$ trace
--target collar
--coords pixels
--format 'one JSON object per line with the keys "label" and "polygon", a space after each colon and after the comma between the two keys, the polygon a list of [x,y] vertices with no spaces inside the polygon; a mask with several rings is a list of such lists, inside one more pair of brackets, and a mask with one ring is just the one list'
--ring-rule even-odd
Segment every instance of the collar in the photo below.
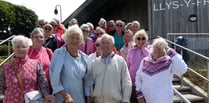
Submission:
{"label": "collar", "polygon": [[105,64],[109,63],[113,56],[114,56],[114,52],[113,52],[106,57],[102,56],[102,60],[103,59]]}
{"label": "collar", "polygon": [[19,58],[14,56],[12,60],[13,63],[18,64],[23,64],[29,59],[28,55],[24,58]]}

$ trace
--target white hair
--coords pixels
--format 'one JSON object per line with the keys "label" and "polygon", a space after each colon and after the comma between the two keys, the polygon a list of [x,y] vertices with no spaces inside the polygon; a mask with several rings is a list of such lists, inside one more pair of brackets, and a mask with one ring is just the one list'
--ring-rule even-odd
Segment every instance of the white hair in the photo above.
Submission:
{"label": "white hair", "polygon": [[153,53],[153,48],[156,47],[157,47],[166,54],[166,50],[169,48],[168,43],[164,40],[166,39],[161,38],[158,38],[154,39],[154,40],[152,44],[151,53]]}
{"label": "white hair", "polygon": [[22,35],[18,35],[14,37],[11,42],[12,42],[13,50],[14,48],[16,43],[22,41],[26,44],[27,48],[31,45],[31,42],[29,38]]}
{"label": "white hair", "polygon": [[131,23],[133,24],[137,24],[140,28],[140,24],[139,21],[136,20]]}
{"label": "white hair", "polygon": [[63,35],[62,37],[66,44],[68,41],[68,37],[73,34],[78,34],[81,40],[81,42],[82,44],[84,40],[83,39],[83,33],[81,29],[80,29],[78,25],[73,25],[69,27]]}
{"label": "white hair", "polygon": [[90,29],[94,29],[94,25],[92,23],[88,22],[89,23],[85,23],[89,26]]}
{"label": "white hair", "polygon": [[45,35],[42,33],[44,33],[43,29],[38,27],[36,29],[35,27],[31,33],[30,38],[33,38],[35,34],[39,34],[39,33],[43,35]]}
{"label": "white hair", "polygon": [[89,25],[85,24],[82,24],[80,27],[81,31],[82,30],[85,28],[87,28],[90,32],[90,28]]}
{"label": "white hair", "polygon": [[105,35],[104,33],[101,37],[101,39],[106,38],[112,41],[113,45],[115,44],[114,38],[110,35],[105,33]]}

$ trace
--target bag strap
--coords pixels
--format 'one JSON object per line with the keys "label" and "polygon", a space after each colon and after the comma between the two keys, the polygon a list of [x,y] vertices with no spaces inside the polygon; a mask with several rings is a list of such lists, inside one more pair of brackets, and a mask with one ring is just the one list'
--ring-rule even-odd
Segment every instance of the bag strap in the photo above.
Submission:
{"label": "bag strap", "polygon": [[21,90],[23,94],[24,90],[22,79],[19,73],[16,69],[12,63],[11,64],[12,68],[14,71],[18,80],[18,83],[21,89]]}
{"label": "bag strap", "polygon": [[50,60],[52,59],[50,52],[50,49],[48,48],[46,48],[46,50]]}

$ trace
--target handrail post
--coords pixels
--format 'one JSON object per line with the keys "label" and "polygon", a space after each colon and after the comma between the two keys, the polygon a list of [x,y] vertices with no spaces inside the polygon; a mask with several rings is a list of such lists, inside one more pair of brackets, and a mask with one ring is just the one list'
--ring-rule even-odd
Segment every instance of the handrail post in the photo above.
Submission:
{"label": "handrail post", "polygon": [[[209,78],[209,60],[207,60],[207,78]],[[209,103],[209,97],[208,99],[209,93],[209,82],[208,84],[207,97],[207,103]]]}
{"label": "handrail post", "polygon": [[[184,74],[180,75],[180,79],[181,87],[183,87],[183,75]],[[181,51],[180,52],[183,59],[183,49],[181,47]]]}
{"label": "handrail post", "polygon": [[8,43],[8,57],[11,53],[11,46],[10,48],[11,44],[9,40]]}

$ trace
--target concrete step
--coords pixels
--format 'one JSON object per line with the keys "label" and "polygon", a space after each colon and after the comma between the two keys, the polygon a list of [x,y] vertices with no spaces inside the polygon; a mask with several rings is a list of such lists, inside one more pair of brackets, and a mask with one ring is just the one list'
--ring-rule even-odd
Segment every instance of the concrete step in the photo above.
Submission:
{"label": "concrete step", "polygon": [[191,88],[188,86],[182,85],[184,86],[178,85],[173,85],[173,87],[181,93],[183,94],[187,94],[191,93]]}
{"label": "concrete step", "polygon": [[0,103],[3,103],[3,99],[4,97],[1,93],[0,95]]}
{"label": "concrete step", "polygon": [[173,85],[177,85],[181,83],[180,82],[179,78],[174,77],[172,81]]}
{"label": "concrete step", "polygon": [[[204,100],[204,98],[203,97],[192,94],[183,94],[183,96],[187,98],[191,103],[205,103]],[[174,95],[173,100],[174,102],[172,103],[181,103],[181,100],[178,96]]]}

